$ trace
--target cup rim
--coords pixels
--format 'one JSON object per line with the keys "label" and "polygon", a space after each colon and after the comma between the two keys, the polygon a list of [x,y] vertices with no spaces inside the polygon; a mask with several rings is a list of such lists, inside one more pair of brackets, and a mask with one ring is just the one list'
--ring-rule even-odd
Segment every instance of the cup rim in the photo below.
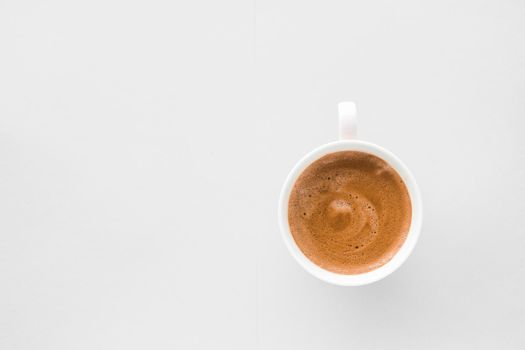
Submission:
{"label": "cup rim", "polygon": [[[321,280],[335,285],[346,286],[357,286],[369,284],[380,280],[391,274],[401,266],[412,252],[419,238],[422,222],[422,207],[420,191],[412,174],[402,161],[390,151],[373,143],[359,140],[341,140],[322,145],[306,154],[294,167],[290,172],[282,188],[279,200],[278,213],[281,234],[288,249],[297,262],[308,272]],[[377,156],[385,161],[396,170],[403,180],[409,193],[412,207],[412,215],[410,227],[406,240],[390,261],[378,268],[364,273],[348,275],[336,273],[322,268],[305,256],[296,243],[291,233],[288,220],[288,203],[292,188],[300,174],[312,163],[325,155],[340,151],[361,151]]]}

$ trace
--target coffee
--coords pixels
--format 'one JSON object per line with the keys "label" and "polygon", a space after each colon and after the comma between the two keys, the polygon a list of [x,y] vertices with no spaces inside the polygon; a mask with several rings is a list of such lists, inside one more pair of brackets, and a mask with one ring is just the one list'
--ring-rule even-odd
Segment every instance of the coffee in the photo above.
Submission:
{"label": "coffee", "polygon": [[313,262],[324,269],[341,274],[355,274],[364,273],[378,268],[391,260],[405,241],[410,227],[412,212],[410,197],[406,186],[398,173],[384,160],[368,153],[353,151],[344,151],[329,154],[319,159],[306,168],[296,181],[289,198],[288,209],[288,221],[293,238],[303,253]]}

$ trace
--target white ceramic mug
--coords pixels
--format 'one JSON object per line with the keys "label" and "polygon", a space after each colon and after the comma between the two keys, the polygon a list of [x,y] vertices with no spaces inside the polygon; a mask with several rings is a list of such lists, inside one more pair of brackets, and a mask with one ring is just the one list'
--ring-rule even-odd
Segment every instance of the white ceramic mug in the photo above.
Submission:
{"label": "white ceramic mug", "polygon": [[[414,249],[420,233],[422,222],[422,206],[420,193],[414,178],[406,166],[391,152],[373,143],[357,140],[356,108],[354,102],[341,102],[339,106],[339,118],[340,140],[318,147],[302,158],[291,171],[286,180],[282,189],[279,202],[278,214],[281,231],[286,245],[294,258],[304,269],[319,279],[333,284],[345,286],[357,286],[372,283],[386,277],[402,265]],[[409,192],[412,208],[412,218],[407,238],[399,250],[390,261],[378,268],[365,273],[349,275],[335,273],[324,269],[314,263],[305,256],[297,245],[291,233],[288,220],[288,204],[291,191],[295,182],[302,172],[312,163],[325,155],[339,151],[360,151],[374,155],[384,160],[397,171],[403,180]]]}

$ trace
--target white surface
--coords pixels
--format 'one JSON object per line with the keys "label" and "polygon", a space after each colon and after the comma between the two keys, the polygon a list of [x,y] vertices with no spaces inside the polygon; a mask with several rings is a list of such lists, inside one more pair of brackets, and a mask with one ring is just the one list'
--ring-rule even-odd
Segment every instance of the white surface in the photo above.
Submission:
{"label": "white surface", "polygon": [[[360,140],[341,139],[321,146],[312,151],[300,159],[288,175],[280,193],[278,212],[280,228],[284,241],[290,253],[300,265],[309,273],[323,281],[340,286],[360,286],[376,282],[388,276],[399,268],[411,254],[418,240],[422,226],[423,214],[421,195],[414,176],[402,161],[396,155],[380,146]],[[410,197],[412,208],[412,216],[409,231],[405,242],[392,259],[382,266],[366,273],[351,275],[338,274],[324,269],[315,264],[305,255],[294,241],[289,224],[288,205],[293,186],[303,171],[314,162],[328,154],[341,151],[358,151],[372,154],[384,160],[396,170],[406,185]],[[349,127],[355,132],[357,128],[355,122],[350,122],[339,114],[339,129]],[[355,119],[355,105],[354,110],[353,116]]]}
{"label": "white surface", "polygon": [[[350,349],[524,348],[525,334],[524,182],[525,4],[517,1],[256,1],[121,1],[1,1],[0,7],[0,349]],[[279,191],[289,169],[308,151],[337,137],[337,102],[348,99],[358,102],[361,138],[389,148],[411,168],[422,191],[426,220],[415,252],[397,272],[377,284],[353,289],[330,286],[305,273],[289,254],[280,237],[276,213]]]}

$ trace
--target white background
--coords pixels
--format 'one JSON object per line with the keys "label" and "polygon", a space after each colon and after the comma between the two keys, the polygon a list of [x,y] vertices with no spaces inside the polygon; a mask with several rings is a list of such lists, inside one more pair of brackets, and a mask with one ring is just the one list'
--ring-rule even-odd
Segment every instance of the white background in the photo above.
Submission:
{"label": "white background", "polygon": [[[525,231],[523,227],[525,163],[525,3],[517,1],[236,1],[59,1],[0,1],[0,349],[136,349],[517,349],[525,347]],[[281,240],[276,215],[278,194],[289,169],[308,151],[337,137],[336,103],[348,99],[358,102],[360,136],[394,151],[412,170],[422,190],[425,218],[417,249],[402,268],[380,283],[358,288],[335,287],[316,280],[301,269],[290,256]]]}

